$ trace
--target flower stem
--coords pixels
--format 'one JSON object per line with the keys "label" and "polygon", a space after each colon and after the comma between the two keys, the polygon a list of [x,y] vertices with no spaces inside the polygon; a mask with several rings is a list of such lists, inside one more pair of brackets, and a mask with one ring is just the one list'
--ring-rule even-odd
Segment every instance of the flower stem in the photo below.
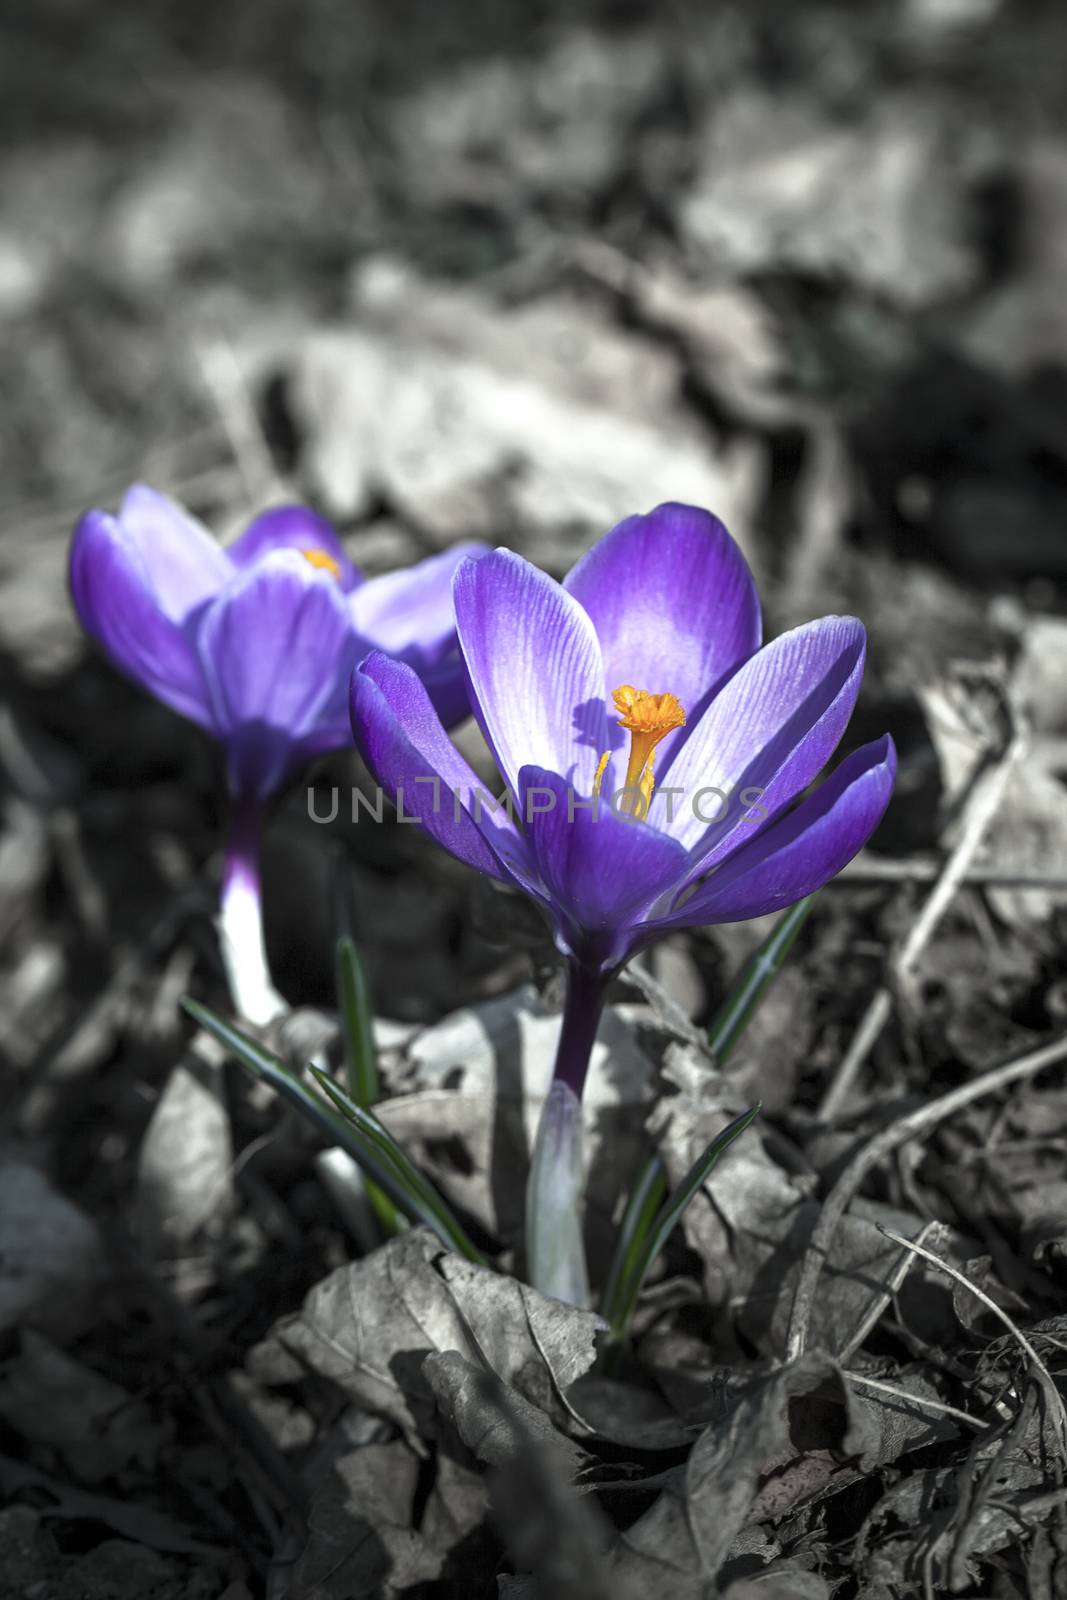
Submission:
{"label": "flower stem", "polygon": [[568,965],[566,994],[553,1078],[547,1094],[532,1157],[526,1197],[526,1251],[528,1280],[540,1293],[584,1308],[589,1305],[589,1287],[582,1232],[582,1195],[584,1175],[581,1096],[603,1006],[607,979],[573,962]]}
{"label": "flower stem", "polygon": [[580,1100],[604,1003],[607,981],[604,977],[572,962],[568,965],[565,1001],[553,1077],[553,1081],[564,1082]]}
{"label": "flower stem", "polygon": [[237,801],[234,808],[226,848],[218,928],[222,956],[235,1009],[245,1020],[261,1027],[285,1012],[285,1002],[272,985],[264,940],[260,880],[261,814],[251,802]]}

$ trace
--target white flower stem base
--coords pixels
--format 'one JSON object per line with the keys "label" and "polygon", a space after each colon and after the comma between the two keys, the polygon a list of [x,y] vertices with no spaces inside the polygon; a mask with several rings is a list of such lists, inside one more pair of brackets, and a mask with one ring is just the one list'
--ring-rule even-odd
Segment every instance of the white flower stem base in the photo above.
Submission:
{"label": "white flower stem base", "polygon": [[221,952],[235,1009],[248,1022],[262,1027],[289,1009],[271,981],[264,940],[260,884],[259,856],[261,821],[258,809],[249,805],[236,806],[227,843],[220,909],[217,923]]}
{"label": "white flower stem base", "polygon": [[556,1078],[548,1091],[535,1143],[526,1195],[526,1230],[527,1276],[532,1286],[542,1294],[584,1309],[589,1307],[590,1294],[582,1230],[582,1199],[584,1175],[581,1102],[569,1085]]}

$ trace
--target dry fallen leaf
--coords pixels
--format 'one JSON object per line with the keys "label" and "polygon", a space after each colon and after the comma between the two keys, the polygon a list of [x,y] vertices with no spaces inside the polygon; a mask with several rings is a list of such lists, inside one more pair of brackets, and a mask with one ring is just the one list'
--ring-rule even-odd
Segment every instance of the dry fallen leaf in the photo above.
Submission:
{"label": "dry fallen leaf", "polygon": [[426,1356],[435,1351],[455,1351],[486,1364],[504,1381],[562,1426],[570,1417],[563,1398],[571,1385],[592,1364],[599,1317],[542,1297],[522,1283],[448,1254],[428,1230],[419,1228],[396,1237],[369,1256],[335,1271],[309,1293],[300,1312],[281,1320],[249,1357],[254,1375],[266,1382],[292,1382],[306,1367],[336,1383],[351,1400],[399,1425],[417,1450],[426,1450],[420,1438],[432,1432],[433,1396],[422,1370]]}

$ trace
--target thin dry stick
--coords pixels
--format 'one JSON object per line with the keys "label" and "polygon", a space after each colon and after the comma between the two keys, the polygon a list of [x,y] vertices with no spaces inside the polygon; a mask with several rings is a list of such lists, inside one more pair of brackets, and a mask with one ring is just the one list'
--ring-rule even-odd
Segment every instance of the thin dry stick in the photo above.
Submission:
{"label": "thin dry stick", "polygon": [[[906,1253],[902,1253],[893,1271],[881,1290],[877,1292],[852,1333],[837,1354],[838,1359],[844,1367],[865,1341],[902,1285],[910,1269],[911,1259]],[[936,1222],[932,1221],[925,1224],[917,1236],[917,1243],[925,1244],[931,1233],[941,1226]]]}
{"label": "thin dry stick", "polygon": [[1002,1322],[1029,1360],[1038,1377],[1052,1411],[1059,1421],[1061,1445],[1067,1452],[1067,1409],[1047,1367],[1034,1347],[1005,1311],[988,1295],[974,1284],[958,1269],[934,1253],[882,1225],[878,1225],[880,1232],[893,1242],[932,1265],[965,1288]]}
{"label": "thin dry stick", "polygon": [[[1013,768],[1025,746],[1025,734],[1020,728],[1013,736],[999,762],[973,790],[963,816],[960,840],[946,861],[944,870],[902,945],[893,964],[897,984],[904,984],[912,975],[921,954],[966,876],[979,846],[1002,801]],[[817,1113],[820,1118],[828,1121],[838,1112],[863,1064],[892,1012],[892,990],[884,985],[876,991]]]}
{"label": "thin dry stick", "polygon": [[1067,1058],[1067,1035],[1020,1058],[994,1068],[908,1114],[881,1131],[859,1151],[839,1177],[824,1204],[803,1260],[792,1307],[786,1346],[787,1360],[795,1360],[803,1353],[819,1278],[838,1226],[851,1201],[871,1170],[883,1159],[908,1141],[929,1134],[938,1124],[976,1100],[1035,1074]]}
{"label": "thin dry stick", "polygon": [[[924,857],[881,859],[860,854],[827,884],[826,888],[866,885],[924,884],[937,882],[944,869],[944,858]],[[991,866],[972,866],[964,875],[961,886],[1059,891],[1067,891],[1067,876],[1050,868],[1046,871],[1010,872]]]}
{"label": "thin dry stick", "polygon": [[922,1409],[945,1415],[979,1431],[985,1430],[988,1424],[981,1419],[933,1398],[917,1395],[903,1388],[853,1372],[846,1372],[845,1376],[849,1382],[875,1391]]}

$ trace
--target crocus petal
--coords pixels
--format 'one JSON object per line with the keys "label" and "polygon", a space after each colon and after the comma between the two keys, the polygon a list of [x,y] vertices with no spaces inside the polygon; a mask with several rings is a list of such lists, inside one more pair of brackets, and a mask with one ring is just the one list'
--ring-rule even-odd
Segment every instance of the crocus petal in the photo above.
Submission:
{"label": "crocus petal", "polygon": [[[324,736],[323,712],[338,700],[337,682],[346,681],[352,665],[355,643],[344,598],[333,576],[313,568],[291,549],[276,550],[242,572],[204,612],[197,629],[197,643],[219,731],[229,747],[231,780],[238,793],[265,796],[283,781],[295,759],[296,747],[306,735]],[[335,745],[347,742],[347,730],[340,720],[332,730]]]}
{"label": "crocus petal", "polygon": [[606,799],[596,803],[579,794],[557,774],[527,765],[520,774],[523,828],[537,869],[555,908],[562,944],[580,960],[612,965],[625,958],[627,927],[638,922],[655,901],[682,882],[688,863],[687,852],[674,840],[635,818],[616,814]]}
{"label": "crocus petal", "polygon": [[896,753],[892,739],[888,735],[852,753],[823,785],[789,813],[731,856],[664,922],[670,926],[742,921],[784,908],[824,885],[864,846],[882,818],[891,795],[896,769]]}
{"label": "crocus petal", "polygon": [[447,728],[452,728],[467,717],[471,711],[467,677],[462,657],[457,644],[453,651],[434,667],[421,670],[420,675],[425,685],[431,701],[443,725]]}
{"label": "crocus petal", "polygon": [[[794,800],[822,770],[840,740],[853,709],[863,672],[865,632],[854,618],[830,616],[783,634],[742,666],[715,697],[698,726],[692,729],[661,782],[683,790],[673,835],[693,851],[695,872],[706,870],[749,834],[747,793],[752,792],[770,821]],[[729,803],[698,799],[701,790],[720,791]],[[723,812],[709,827],[707,818]]]}
{"label": "crocus petal", "polygon": [[[337,533],[330,523],[307,507],[295,504],[271,508],[255,518],[240,537],[225,550],[231,561],[239,570],[250,567],[271,552],[280,549],[293,549],[303,554],[313,566],[318,558],[324,557],[336,565],[335,579],[346,593],[359,583],[359,574],[348,557]],[[321,570],[330,570],[319,562]]]}
{"label": "crocus petal", "polygon": [[410,663],[424,678],[427,670],[442,664],[455,650],[455,619],[452,597],[452,581],[460,562],[487,554],[485,545],[467,541],[409,567],[366,580],[352,596],[349,603],[355,629],[370,647]]}
{"label": "crocus petal", "polygon": [[356,741],[372,774],[399,807],[402,790],[403,817],[416,818],[442,846],[463,862],[500,880],[513,877],[501,864],[507,860],[521,873],[524,888],[529,875],[524,844],[503,809],[494,812],[483,784],[448,738],[423,685],[413,668],[375,651],[359,665],[351,680],[351,718]]}
{"label": "crocus petal", "polygon": [[212,726],[213,718],[203,675],[194,649],[185,631],[162,610],[146,569],[143,553],[128,530],[103,511],[91,510],[78,523],[72,540],[70,578],[73,603],[84,628],[103,646],[115,664],[173,709],[206,727]]}
{"label": "crocus petal", "polygon": [[538,766],[570,780],[578,793],[591,794],[600,754],[619,741],[606,716],[603,665],[592,621],[580,605],[558,584],[514,553],[499,548],[477,560],[467,559],[458,566],[453,586],[457,631],[471,686],[471,705],[511,791],[518,798],[518,776],[524,765]]}
{"label": "crocus petal", "polygon": [[182,622],[214,595],[233,577],[233,569],[225,551],[200,522],[172,500],[144,485],[136,484],[125,493],[118,519],[142,557],[148,582],[163,612],[174,622]]}
{"label": "crocus petal", "polygon": [[[761,612],[754,580],[739,548],[718,518],[699,508],[669,503],[621,522],[585,555],[566,578],[563,586],[590,614],[600,640],[608,692],[626,683],[656,694],[670,691],[685,707],[690,727],[699,719],[715,687],[760,646]],[[684,735],[671,733],[660,745],[659,764]]]}
{"label": "crocus petal", "polygon": [[379,576],[364,583],[351,597],[350,608],[357,633],[370,649],[378,649],[410,664],[424,681],[434,707],[446,728],[462,720],[470,711],[465,669],[457,644],[451,584],[457,567],[466,558],[476,559],[486,553],[486,547],[473,541],[458,545],[411,568]]}

